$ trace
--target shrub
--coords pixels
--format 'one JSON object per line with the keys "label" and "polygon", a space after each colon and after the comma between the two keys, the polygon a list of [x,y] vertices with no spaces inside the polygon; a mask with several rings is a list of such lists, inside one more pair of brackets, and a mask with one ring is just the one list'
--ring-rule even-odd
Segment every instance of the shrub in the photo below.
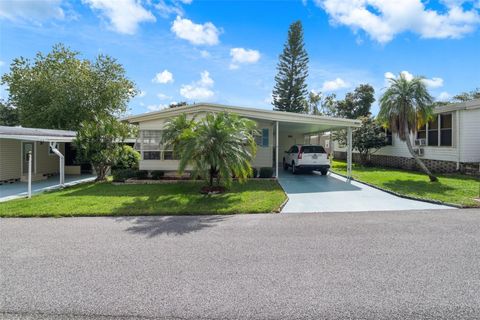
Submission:
{"label": "shrub", "polygon": [[152,171],[151,174],[152,179],[158,180],[162,178],[164,175],[164,171],[156,170],[154,171]]}
{"label": "shrub", "polygon": [[262,167],[260,168],[259,177],[262,178],[272,178],[273,174],[273,169],[270,167]]}
{"label": "shrub", "polygon": [[136,178],[140,180],[143,180],[148,178],[148,171],[144,170],[137,170],[135,173]]}
{"label": "shrub", "polygon": [[258,176],[258,169],[253,167],[252,168],[252,172],[250,176],[250,178],[257,178]]}
{"label": "shrub", "polygon": [[141,157],[140,153],[128,145],[123,145],[119,152],[117,156],[116,163],[114,167],[116,169],[138,169],[139,163]]}
{"label": "shrub", "polygon": [[123,182],[128,179],[136,176],[136,174],[135,170],[131,169],[116,169],[112,170],[113,181],[116,182]]}

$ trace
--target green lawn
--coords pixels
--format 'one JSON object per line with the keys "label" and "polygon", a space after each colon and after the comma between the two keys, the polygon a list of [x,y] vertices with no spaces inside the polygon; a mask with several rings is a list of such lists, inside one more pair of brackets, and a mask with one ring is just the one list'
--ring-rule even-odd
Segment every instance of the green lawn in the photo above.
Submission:
{"label": "green lawn", "polygon": [[[368,183],[397,193],[423,199],[435,200],[468,207],[480,207],[480,203],[473,199],[479,197],[480,179],[469,176],[457,174],[444,174],[438,175],[440,181],[431,183],[425,174],[409,171],[388,168],[372,167],[365,167],[354,164],[352,174],[355,180]],[[334,161],[332,171],[345,175],[346,173],[346,162]]]}
{"label": "green lawn", "polygon": [[66,216],[130,215],[182,215],[205,214],[226,214],[275,212],[287,197],[276,181],[262,180],[258,181],[249,181],[244,184],[234,183],[227,193],[208,196],[198,193],[203,182],[183,182],[172,184],[131,185],[114,185],[110,183],[91,183],[79,185],[61,190],[46,193],[34,196],[30,199],[21,199],[0,203],[0,217]]}

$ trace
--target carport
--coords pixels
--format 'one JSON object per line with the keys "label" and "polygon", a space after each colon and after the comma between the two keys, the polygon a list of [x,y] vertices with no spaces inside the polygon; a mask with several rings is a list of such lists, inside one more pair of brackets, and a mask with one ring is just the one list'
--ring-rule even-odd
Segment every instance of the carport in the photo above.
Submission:
{"label": "carport", "polygon": [[288,113],[280,112],[273,112],[275,120],[274,134],[275,140],[275,159],[274,163],[275,167],[275,175],[278,179],[281,165],[281,160],[284,152],[293,144],[304,144],[305,138],[307,136],[339,130],[346,130],[347,134],[347,175],[350,179],[352,168],[352,134],[353,128],[361,127],[361,122],[358,120],[335,118],[330,117]]}

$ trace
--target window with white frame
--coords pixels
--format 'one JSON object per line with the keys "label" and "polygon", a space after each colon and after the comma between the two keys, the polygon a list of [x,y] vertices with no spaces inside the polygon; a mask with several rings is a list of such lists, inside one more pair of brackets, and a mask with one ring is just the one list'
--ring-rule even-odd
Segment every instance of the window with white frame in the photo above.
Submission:
{"label": "window with white frame", "polygon": [[161,144],[162,136],[162,130],[140,130],[139,137],[136,146],[140,151],[142,156],[142,160],[178,160],[178,158],[174,152],[172,147],[165,145]]}
{"label": "window with white frame", "polygon": [[423,126],[418,129],[417,134],[417,139],[425,139],[428,146],[453,146],[453,141],[452,137],[453,133],[453,128],[452,113],[447,114],[441,114],[435,115],[433,119]]}

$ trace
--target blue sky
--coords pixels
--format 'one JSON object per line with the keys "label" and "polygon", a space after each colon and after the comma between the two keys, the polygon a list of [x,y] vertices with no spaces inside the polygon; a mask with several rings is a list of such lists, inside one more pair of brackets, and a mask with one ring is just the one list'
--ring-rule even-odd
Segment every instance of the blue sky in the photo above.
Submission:
{"label": "blue sky", "polygon": [[[310,58],[309,89],[326,93],[335,93],[341,97],[360,83],[371,83],[379,96],[388,78],[402,72],[424,76],[432,95],[440,99],[480,86],[480,0],[471,1],[453,0],[436,1],[404,0],[399,1],[363,0],[267,1],[136,0],[30,1],[16,1],[2,0],[0,4],[0,73],[7,72],[9,64],[14,57],[22,56],[32,58],[37,51],[48,52],[53,44],[61,42],[78,51],[86,58],[93,58],[100,53],[111,55],[124,65],[130,78],[135,81],[142,93],[130,102],[130,113],[136,114],[161,109],[173,101],[212,102],[269,109],[278,56],[282,50],[289,24],[300,19],[304,25],[306,47]],[[4,99],[7,94],[4,87],[0,93]],[[374,113],[379,109],[375,104]]]}

